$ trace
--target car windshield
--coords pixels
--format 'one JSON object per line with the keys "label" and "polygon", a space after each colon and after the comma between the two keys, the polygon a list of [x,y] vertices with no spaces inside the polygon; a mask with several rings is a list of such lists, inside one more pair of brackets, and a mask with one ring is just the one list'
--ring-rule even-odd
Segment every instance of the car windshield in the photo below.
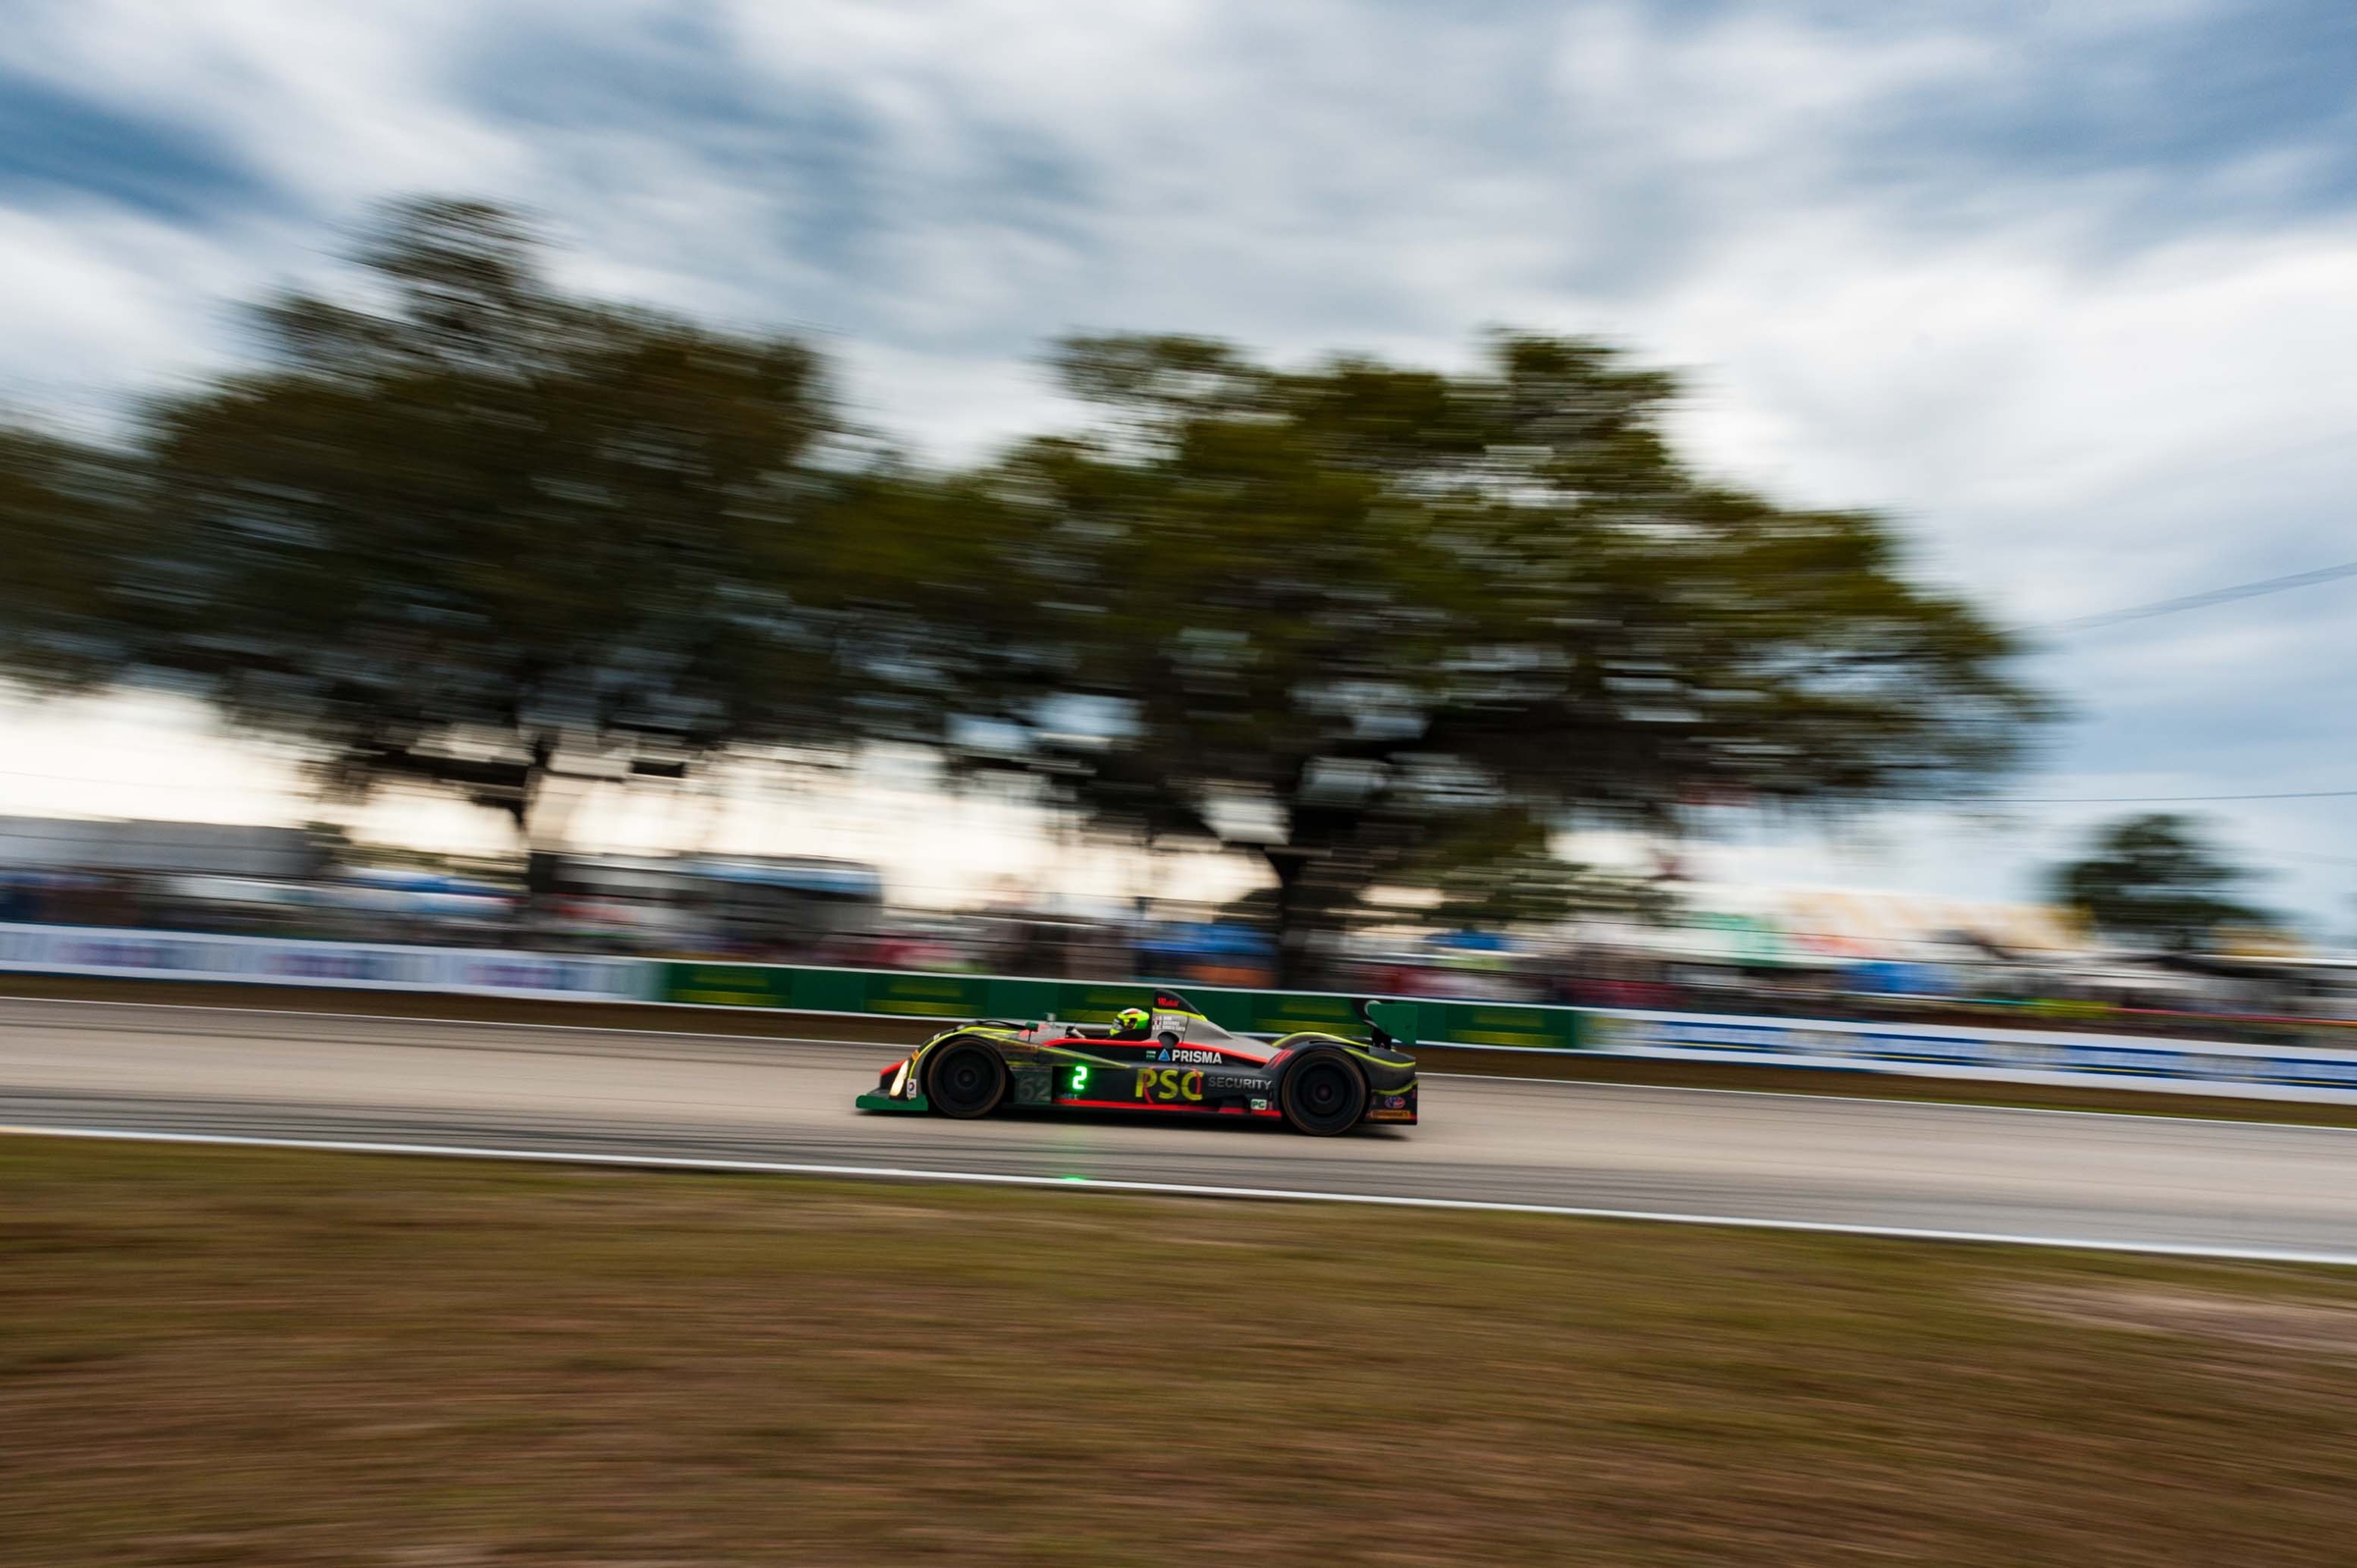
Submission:
{"label": "car windshield", "polygon": [[1157,1036],[1167,1033],[1175,1033],[1189,1043],[1215,1045],[1232,1042],[1239,1042],[1239,1038],[1202,1016],[1183,1013],[1158,1013],[1154,1015],[1151,1033]]}

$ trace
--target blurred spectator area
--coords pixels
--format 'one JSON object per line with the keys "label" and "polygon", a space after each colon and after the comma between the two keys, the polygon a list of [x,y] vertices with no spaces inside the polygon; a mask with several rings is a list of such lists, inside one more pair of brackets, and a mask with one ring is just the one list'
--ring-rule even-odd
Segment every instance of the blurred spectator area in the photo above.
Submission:
{"label": "blurred spectator area", "polygon": [[21,922],[114,926],[169,923],[181,904],[210,905],[223,918],[204,922],[208,927],[236,929],[253,909],[285,906],[323,870],[323,847],[313,835],[301,829],[156,821],[104,821],[28,817],[0,817],[0,919]]}
{"label": "blurred spectator area", "polygon": [[828,947],[876,929],[884,911],[884,882],[878,868],[856,861],[803,856],[654,856],[552,853],[532,855],[526,877],[532,895],[528,936],[559,946],[729,955],[806,962]]}
{"label": "blurred spectator area", "polygon": [[[1274,983],[1276,943],[1265,925],[1230,910],[1094,898],[927,911],[892,907],[881,872],[864,862],[820,857],[560,853],[466,862],[349,842],[331,829],[0,817],[0,920],[449,946],[454,945],[1252,988]],[[1324,953],[1318,989],[1407,998],[2106,1031],[2357,1047],[2357,960],[2268,947],[2211,953],[2103,949],[2053,909],[1824,890],[1689,886],[1679,906],[1656,921],[1592,918],[1500,932],[1372,924],[1347,933]]]}
{"label": "blurred spectator area", "polygon": [[269,879],[301,879],[319,871],[322,846],[315,836],[303,829],[157,821],[101,821],[33,817],[0,817],[0,869],[35,871],[71,870],[149,874],[172,873]]}

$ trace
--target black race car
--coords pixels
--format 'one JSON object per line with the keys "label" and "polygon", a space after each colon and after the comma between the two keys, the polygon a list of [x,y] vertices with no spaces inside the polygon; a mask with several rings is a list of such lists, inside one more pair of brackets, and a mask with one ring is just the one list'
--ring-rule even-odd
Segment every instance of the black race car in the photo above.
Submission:
{"label": "black race car", "polygon": [[1299,1032],[1270,1042],[1233,1035],[1214,1024],[1176,992],[1157,990],[1150,1010],[1125,1008],[1126,1027],[977,1020],[948,1029],[882,1072],[876,1090],[856,1097],[857,1108],[875,1111],[929,1111],[959,1118],[983,1117],[1003,1108],[1110,1110],[1267,1118],[1311,1135],[1337,1135],[1368,1122],[1412,1125],[1417,1119],[1416,1064],[1373,1019],[1365,1000],[1353,1008],[1371,1034],[1367,1044],[1324,1032]]}

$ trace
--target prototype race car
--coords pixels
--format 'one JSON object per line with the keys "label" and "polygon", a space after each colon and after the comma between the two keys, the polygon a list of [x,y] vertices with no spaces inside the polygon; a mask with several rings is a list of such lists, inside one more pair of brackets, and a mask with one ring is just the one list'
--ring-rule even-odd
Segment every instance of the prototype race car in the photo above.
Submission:
{"label": "prototype race car", "polygon": [[1156,990],[1151,1012],[1128,1008],[1113,1027],[981,1020],[951,1027],[882,1072],[876,1090],[856,1097],[858,1108],[877,1111],[930,1111],[958,1118],[984,1117],[1003,1108],[1150,1112],[1268,1118],[1312,1135],[1338,1135],[1367,1122],[1413,1125],[1417,1119],[1416,1064],[1374,1020],[1364,1000],[1352,1008],[1371,1033],[1367,1044],[1324,1032],[1296,1032],[1270,1042],[1232,1034],[1209,1020],[1175,991]]}

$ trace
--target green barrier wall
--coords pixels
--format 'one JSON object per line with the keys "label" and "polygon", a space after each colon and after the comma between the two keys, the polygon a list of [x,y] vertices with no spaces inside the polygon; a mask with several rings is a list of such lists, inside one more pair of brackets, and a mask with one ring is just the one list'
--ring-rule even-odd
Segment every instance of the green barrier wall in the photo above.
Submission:
{"label": "green barrier wall", "polygon": [[[1085,1023],[1105,1023],[1122,1007],[1146,1005],[1152,984],[1125,984],[765,965],[670,962],[663,965],[660,1000],[676,1003],[936,1019],[990,1017],[1029,1020],[1047,1017]],[[1377,1011],[1386,1028],[1407,1045],[1422,1042],[1505,1049],[1578,1049],[1583,1044],[1578,1013],[1572,1008],[1479,1002],[1419,1000],[1383,1003]],[[1229,989],[1182,984],[1178,989],[1216,1023],[1238,1033],[1275,1034],[1311,1029],[1355,1034],[1359,1029],[1347,996]]]}
{"label": "green barrier wall", "polygon": [[1577,1050],[1585,1045],[1579,1011],[1568,1007],[1458,1001],[1419,1002],[1424,1021],[1423,1035],[1428,1040],[1465,1046],[1505,1049]]}

